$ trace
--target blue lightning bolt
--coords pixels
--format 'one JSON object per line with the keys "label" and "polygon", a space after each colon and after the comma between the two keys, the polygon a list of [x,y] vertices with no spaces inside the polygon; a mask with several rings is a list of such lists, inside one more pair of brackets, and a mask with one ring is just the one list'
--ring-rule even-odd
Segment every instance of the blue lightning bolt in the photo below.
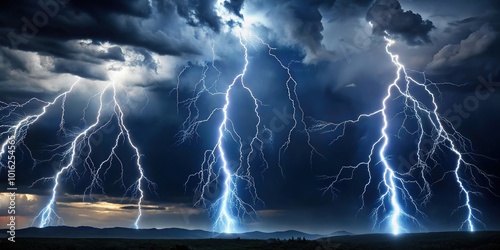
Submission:
{"label": "blue lightning bolt", "polygon": [[[240,33],[239,42],[244,52],[244,65],[242,71],[233,80],[224,92],[211,91],[217,82],[221,73],[212,61],[212,68],[218,72],[217,79],[212,86],[207,86],[205,81],[208,65],[204,67],[201,80],[196,85],[202,84],[202,91],[196,93],[194,97],[186,101],[189,113],[188,117],[183,125],[187,128],[179,133],[181,142],[185,141],[186,137],[193,136],[196,132],[198,126],[202,123],[206,122],[212,118],[217,111],[221,111],[223,117],[218,129],[218,137],[217,142],[214,148],[205,152],[201,171],[190,176],[188,180],[192,177],[196,177],[200,179],[198,189],[201,193],[200,199],[196,203],[207,206],[206,193],[212,185],[216,185],[220,178],[223,184],[221,197],[214,202],[211,207],[218,212],[214,225],[214,231],[229,233],[235,233],[239,231],[238,225],[241,221],[243,216],[257,213],[252,206],[239,197],[238,192],[238,182],[245,182],[250,191],[254,201],[261,201],[258,196],[255,187],[254,180],[250,171],[250,160],[254,150],[253,145],[259,143],[263,146],[263,143],[258,137],[261,127],[261,119],[258,111],[261,103],[255,96],[250,88],[245,84],[244,79],[248,65],[248,50]],[[237,84],[244,89],[253,100],[254,108],[253,110],[258,121],[255,126],[256,132],[249,142],[250,148],[248,152],[244,152],[244,144],[242,138],[236,130],[228,112],[231,105],[232,91]],[[208,93],[211,95],[223,95],[225,103],[223,107],[214,109],[206,119],[198,120],[199,114],[199,110],[196,104],[202,93]],[[239,157],[238,166],[234,167],[230,162],[224,147],[225,136],[228,135],[239,144]],[[220,169],[216,167],[220,160]],[[185,68],[181,73],[187,69]],[[212,52],[215,53],[213,48]]]}
{"label": "blue lightning bolt", "polygon": [[[91,195],[94,188],[101,189],[104,194],[104,189],[102,185],[101,172],[104,172],[104,176],[111,167],[115,158],[118,161],[122,169],[120,178],[115,182],[121,181],[122,186],[124,187],[123,178],[123,163],[116,153],[116,151],[121,141],[125,141],[134,150],[135,164],[140,177],[131,185],[127,188],[124,196],[129,193],[134,197],[138,197],[137,207],[138,214],[134,223],[134,227],[138,230],[142,212],[142,205],[144,198],[144,193],[143,186],[145,181],[149,188],[156,185],[144,176],[144,170],[141,164],[141,154],[138,148],[133,142],[129,130],[125,124],[123,110],[117,98],[117,89],[115,84],[111,82],[99,95],[99,106],[95,122],[80,133],[73,139],[69,148],[64,155],[64,158],[69,155],[69,161],[65,166],[60,169],[54,177],[38,179],[34,184],[39,181],[46,181],[52,179],[54,183],[52,190],[52,195],[50,201],[34,220],[35,221],[39,220],[39,227],[44,227],[54,224],[60,224],[61,219],[55,212],[57,192],[61,178],[61,175],[65,174],[69,176],[76,168],[75,160],[79,157],[80,150],[85,147],[89,147],[89,152],[86,157],[84,162],[90,170],[92,177],[91,184],[86,188],[85,192]],[[97,133],[111,122],[113,117],[117,120],[119,132],[116,136],[114,145],[111,149],[109,156],[96,168],[94,163],[91,158],[92,146],[90,143],[90,138]],[[113,114],[109,120],[102,122],[104,110],[104,96],[110,88],[112,92],[112,98]],[[105,164],[109,167],[104,168]]]}
{"label": "blue lightning bolt", "polygon": [[[446,175],[452,173],[459,189],[459,199],[465,198],[462,205],[455,210],[465,209],[467,214],[459,230],[465,229],[469,231],[474,231],[474,223],[484,224],[479,218],[481,212],[471,204],[471,195],[479,195],[479,192],[470,190],[474,187],[487,190],[491,192],[493,187],[490,180],[493,176],[486,173],[473,164],[466,161],[464,157],[473,153],[466,151],[470,146],[470,141],[461,135],[450,122],[438,113],[438,106],[435,95],[430,88],[438,88],[437,84],[428,80],[423,72],[414,72],[423,76],[423,82],[417,80],[409,74],[404,65],[399,62],[398,55],[393,54],[389,48],[396,42],[387,35],[384,39],[387,43],[385,49],[392,62],[396,67],[396,77],[387,89],[387,93],[382,102],[382,108],[374,112],[360,115],[356,119],[335,123],[313,120],[314,125],[310,127],[310,131],[326,133],[340,133],[332,142],[333,143],[345,135],[347,125],[357,123],[366,118],[381,115],[382,119],[382,126],[380,130],[380,136],[372,145],[368,156],[368,160],[351,166],[343,166],[335,176],[323,176],[319,178],[332,180],[330,185],[324,188],[324,192],[329,191],[336,193],[335,184],[354,179],[354,172],[363,166],[367,168],[368,180],[365,184],[361,195],[362,201],[360,212],[365,206],[365,196],[368,188],[371,184],[373,175],[371,168],[374,165],[381,164],[383,168],[382,179],[378,185],[380,193],[378,204],[372,213],[376,226],[387,225],[388,230],[396,235],[402,232],[408,232],[405,221],[409,221],[421,228],[423,228],[416,216],[427,217],[421,210],[421,205],[429,202],[433,193],[431,189],[432,185],[443,180]],[[394,118],[390,118],[388,112],[390,102],[402,97],[404,101],[404,109],[395,116],[404,115],[404,119],[401,125],[399,133],[403,130],[412,135],[419,134],[417,142],[417,163],[407,171],[396,170],[389,162],[390,156],[387,151],[390,145],[390,136],[388,131]],[[430,171],[439,164],[435,156],[438,149],[441,153],[445,148],[457,158],[453,169],[446,172],[441,178],[434,182],[429,181]],[[428,106],[414,95],[417,88],[427,95],[430,101]],[[411,118],[415,119],[418,127],[417,131],[409,131],[405,124]],[[431,138],[433,142],[432,148],[426,153],[422,147],[424,138]],[[489,186],[483,186],[476,182],[477,176],[482,176],[489,182]],[[378,147],[379,162],[373,163],[374,155]],[[412,186],[416,186],[419,191],[418,196],[412,193]],[[469,180],[463,176],[465,170],[471,175]],[[431,126],[430,133],[426,128],[426,124]],[[419,194],[422,198],[418,199]]]}
{"label": "blue lightning bolt", "polygon": [[[123,109],[117,98],[118,91],[115,84],[111,83],[96,95],[90,98],[82,119],[86,125],[85,115],[92,98],[99,96],[99,105],[95,122],[79,133],[70,142],[54,146],[55,150],[67,147],[62,154],[56,153],[49,159],[38,162],[46,162],[54,160],[59,155],[61,159],[61,167],[53,177],[41,178],[34,182],[32,186],[40,182],[53,180],[52,194],[48,203],[33,220],[33,225],[38,221],[38,227],[63,224],[63,220],[56,212],[56,200],[59,187],[64,175],[69,177],[74,174],[79,177],[76,168],[81,164],[91,175],[91,182],[84,192],[84,200],[87,194],[92,196],[94,189],[100,189],[104,195],[103,178],[116,160],[121,168],[121,176],[115,183],[121,182],[121,186],[126,190],[124,196],[130,195],[137,198],[138,214],[133,225],[135,228],[139,228],[145,192],[144,193],[145,183],[150,190],[156,185],[144,175],[144,169],[141,163],[141,154],[138,147],[133,143],[130,132],[125,123]],[[33,98],[22,104],[1,102],[0,111],[7,112],[0,119],[5,124],[0,126],[2,130],[0,137],[11,135],[17,145],[23,145],[32,157],[31,150],[23,143],[30,127],[44,116],[50,108],[60,103],[61,114],[58,135],[68,133],[65,129],[65,104],[69,94],[73,92],[79,81],[78,79],[68,90],[57,96],[50,102],[46,102],[39,99]],[[90,139],[114,121],[118,124],[119,131],[115,138],[115,143],[106,159],[97,166],[91,158],[93,146]],[[135,164],[139,177],[132,185],[126,188],[123,178],[124,164],[115,151],[122,142],[126,142],[134,152]],[[39,113],[32,115],[24,116],[16,111],[34,103],[42,103],[43,107]],[[105,109],[111,102],[112,114],[108,120],[104,118]],[[5,139],[0,150],[0,160],[5,153],[8,141]],[[104,102],[105,94],[111,91],[113,99],[108,103]],[[88,152],[84,153],[83,148],[88,148]],[[62,165],[67,160],[68,164]],[[83,162],[77,162],[83,158]],[[35,163],[38,161],[32,158]]]}
{"label": "blue lightning bolt", "polygon": [[[249,64],[247,43],[250,37],[254,37],[267,48],[270,56],[277,61],[286,72],[289,77],[285,83],[289,100],[293,109],[292,117],[293,123],[288,132],[288,138],[280,148],[278,164],[283,174],[281,160],[282,156],[290,145],[293,132],[299,128],[299,123],[307,136],[307,142],[311,149],[311,165],[314,153],[320,155],[311,142],[311,138],[306,126],[303,110],[297,92],[297,82],[291,74],[290,65],[293,61],[287,66],[273,53],[275,49],[244,27],[237,26],[233,30],[236,35],[244,55],[244,65],[242,71],[234,77],[232,82],[226,87],[225,91],[219,91],[218,83],[222,72],[215,65],[215,48],[212,44],[212,64],[207,63],[203,66],[201,78],[194,86],[193,97],[183,100],[179,100],[180,77],[191,66],[185,66],[181,71],[177,80],[177,85],[172,91],[176,91],[176,96],[178,107],[182,105],[187,110],[187,117],[182,125],[183,129],[177,134],[179,143],[183,143],[189,140],[194,136],[199,136],[197,130],[200,125],[209,121],[219,112],[223,117],[217,129],[218,137],[214,147],[204,153],[204,158],[200,171],[189,176],[186,185],[192,177],[200,180],[197,187],[200,197],[195,204],[210,208],[215,214],[214,231],[229,233],[239,232],[239,225],[243,221],[243,217],[256,215],[256,211],[249,202],[245,202],[239,195],[238,184],[243,182],[252,197],[253,203],[263,202],[258,196],[251,172],[252,160],[254,156],[258,156],[262,163],[265,171],[269,166],[264,153],[264,143],[259,136],[263,131],[268,132],[272,135],[272,131],[263,126],[259,110],[264,104],[254,94],[252,90],[245,82],[246,73]],[[231,101],[234,97],[232,93],[236,86],[241,87],[253,101],[253,111],[257,120],[255,124],[255,133],[247,139],[243,139],[236,129],[228,111],[231,106]],[[224,96],[224,105],[211,111],[205,118],[201,118],[198,102],[203,95],[216,96]],[[230,160],[225,148],[226,136],[239,146],[239,158],[234,163]],[[210,188],[217,185],[220,181],[222,185],[221,196],[209,206]],[[216,80],[212,84],[207,84],[207,75],[210,69],[216,73]]]}

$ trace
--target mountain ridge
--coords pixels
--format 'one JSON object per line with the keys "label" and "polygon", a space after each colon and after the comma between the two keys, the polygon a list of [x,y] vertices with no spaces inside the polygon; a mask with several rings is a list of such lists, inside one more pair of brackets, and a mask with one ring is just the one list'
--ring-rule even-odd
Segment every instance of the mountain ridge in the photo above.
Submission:
{"label": "mountain ridge", "polygon": [[[163,229],[149,228],[151,229],[135,229],[122,227],[104,228],[97,228],[86,226],[71,227],[69,226],[55,226],[43,228],[32,227],[16,230],[16,237],[19,238],[113,238],[136,239],[208,239],[212,238],[227,239],[249,239],[262,240],[275,238],[276,239],[305,238],[311,240],[328,237],[343,235],[353,235],[345,231],[337,231],[330,234],[323,235],[319,234],[310,234],[295,230],[290,230],[271,232],[252,231],[243,233],[232,234],[216,233],[198,229],[167,228]],[[0,235],[5,234],[3,231]]]}

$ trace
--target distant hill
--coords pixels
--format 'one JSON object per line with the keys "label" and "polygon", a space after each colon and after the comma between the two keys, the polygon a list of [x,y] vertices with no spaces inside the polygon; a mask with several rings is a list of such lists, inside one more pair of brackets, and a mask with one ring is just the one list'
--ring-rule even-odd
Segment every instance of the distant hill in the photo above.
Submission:
{"label": "distant hill", "polygon": [[[57,226],[59,227],[33,228],[18,229],[16,232],[16,238],[112,238],[135,239],[207,239],[211,238],[232,239],[240,238],[241,239],[255,239],[262,240],[274,238],[283,239],[297,238],[298,237],[312,240],[325,237],[344,235],[351,235],[351,233],[344,231],[339,231],[328,235],[310,234],[292,230],[286,231],[266,233],[257,231],[238,234],[219,234],[202,230],[192,230],[176,228],[158,229],[149,229],[113,228],[108,228],[102,229],[90,227],[77,227]],[[3,230],[1,236],[6,236]]]}

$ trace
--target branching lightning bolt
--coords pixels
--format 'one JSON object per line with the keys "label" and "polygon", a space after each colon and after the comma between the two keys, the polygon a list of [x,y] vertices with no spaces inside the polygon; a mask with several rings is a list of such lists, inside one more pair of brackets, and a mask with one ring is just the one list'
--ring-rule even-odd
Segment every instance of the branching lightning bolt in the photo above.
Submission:
{"label": "branching lightning bolt", "polygon": [[[124,196],[130,194],[137,199],[138,214],[133,226],[138,229],[142,213],[142,206],[144,199],[144,191],[145,183],[150,190],[156,185],[144,175],[144,169],[141,163],[141,154],[138,147],[133,143],[130,132],[125,123],[123,109],[117,98],[118,91],[115,83],[110,83],[97,95],[90,98],[82,119],[86,123],[85,114],[92,98],[99,96],[99,106],[94,123],[75,136],[70,142],[55,146],[54,151],[58,149],[64,149],[63,153],[55,153],[50,159],[39,162],[49,162],[60,156],[60,168],[54,176],[39,179],[32,184],[34,185],[39,182],[54,181],[51,197],[48,203],[33,220],[34,225],[37,221],[39,227],[63,224],[63,220],[56,212],[56,202],[57,194],[61,181],[74,175],[78,176],[77,167],[83,167],[85,171],[89,171],[91,176],[91,184],[85,189],[84,198],[88,195],[92,196],[94,190],[98,189],[105,195],[103,183],[108,171],[116,160],[121,168],[121,177],[114,182],[120,184],[126,190]],[[0,111],[4,111],[8,114],[1,116],[0,121],[7,123],[0,126],[2,130],[0,137],[10,135],[15,138],[16,146],[23,145],[32,157],[30,149],[24,145],[24,140],[30,127],[45,116],[48,110],[60,102],[61,114],[58,135],[68,133],[65,129],[65,105],[68,95],[72,93],[79,81],[78,80],[66,91],[54,98],[52,102],[46,102],[39,99],[33,98],[22,104],[16,103],[1,103]],[[115,138],[115,143],[106,159],[99,164],[95,163],[92,158],[92,137],[114,121],[118,126],[119,130]],[[127,143],[134,152],[135,163],[139,176],[134,183],[126,188],[123,177],[124,164],[115,151],[123,142]],[[44,105],[38,114],[24,116],[17,110],[36,102]],[[7,138],[2,145],[0,153],[0,160],[4,156],[8,142]],[[112,116],[106,116],[105,112],[106,106],[112,106]],[[105,96],[109,91],[113,94],[110,102],[105,102]],[[79,163],[77,159],[84,159]],[[84,152],[85,148],[89,152]]]}
{"label": "branching lightning bolt", "polygon": [[[189,114],[184,124],[185,129],[179,133],[181,143],[188,137],[193,136],[196,132],[199,125],[208,121],[219,111],[222,113],[222,120],[218,128],[218,133],[217,142],[214,148],[205,152],[201,171],[190,176],[199,178],[198,190],[201,192],[200,198],[196,203],[207,206],[206,192],[214,185],[217,185],[219,179],[223,179],[222,196],[212,204],[212,209],[216,210],[218,215],[215,220],[214,227],[214,231],[218,231],[226,233],[233,233],[238,232],[238,225],[245,215],[251,215],[256,213],[252,205],[239,197],[238,192],[238,182],[246,183],[246,188],[249,190],[254,202],[261,201],[257,194],[254,182],[250,169],[250,161],[251,157],[255,152],[253,145],[259,143],[263,146],[263,143],[258,137],[261,127],[261,119],[259,113],[259,108],[262,104],[255,96],[250,88],[246,85],[244,80],[248,64],[248,50],[240,34],[239,42],[244,51],[244,58],[245,62],[242,71],[234,79],[224,92],[213,91],[216,87],[220,72],[212,62],[212,68],[218,72],[217,81],[211,86],[207,86],[205,81],[208,64],[204,67],[202,79],[197,83],[202,85],[202,90],[196,93],[195,97],[186,101]],[[231,107],[232,91],[238,84],[244,89],[253,100],[255,116],[257,120],[255,127],[256,132],[249,142],[250,149],[246,153],[243,149],[244,145],[242,136],[237,132],[231,119],[228,110]],[[199,114],[199,110],[196,104],[202,93],[208,93],[212,95],[223,95],[225,102],[224,107],[214,109],[206,119],[198,120]],[[234,164],[229,160],[224,147],[226,135],[239,144],[239,156],[238,163]],[[219,168],[215,168],[217,164],[221,164]],[[267,164],[263,156],[264,164]]]}
{"label": "branching lightning bolt", "polygon": [[[475,165],[466,161],[464,157],[474,155],[467,150],[471,146],[471,142],[457,131],[451,122],[438,113],[438,105],[433,89],[439,90],[437,84],[428,80],[423,72],[413,72],[423,76],[424,80],[420,81],[413,77],[403,64],[399,62],[398,55],[393,54],[389,48],[396,42],[387,36],[383,38],[387,43],[385,49],[396,69],[396,77],[387,89],[387,93],[382,102],[382,108],[371,113],[359,115],[356,119],[335,123],[315,120],[309,131],[328,133],[339,133],[332,143],[343,137],[349,124],[353,124],[370,117],[381,116],[382,124],[380,131],[380,136],[372,145],[367,160],[356,165],[342,167],[335,176],[321,176],[320,179],[331,180],[331,184],[322,190],[336,192],[335,185],[344,181],[353,180],[355,171],[365,166],[368,174],[368,180],[365,184],[361,195],[362,201],[360,212],[365,206],[365,197],[368,187],[372,184],[373,166],[382,165],[383,169],[382,179],[377,186],[380,193],[378,204],[372,212],[376,227],[384,225],[394,234],[409,231],[405,222],[409,221],[420,228],[424,227],[420,223],[418,217],[427,218],[420,208],[429,202],[433,194],[432,185],[444,179],[447,174],[453,175],[459,189],[458,198],[464,202],[452,213],[461,209],[465,210],[466,216],[459,229],[473,231],[477,223],[484,225],[480,220],[481,212],[472,204],[471,195],[480,195],[479,191],[473,191],[473,188],[483,189],[493,193],[492,176],[486,173]],[[389,130],[395,119],[401,114],[404,118],[397,135],[404,131],[411,135],[418,135],[417,146],[417,163],[407,170],[399,170],[394,168],[389,161],[391,157],[387,151],[390,146],[390,134]],[[436,181],[431,181],[431,169],[440,164],[435,154],[447,150],[456,157],[454,167]],[[394,109],[391,104],[398,99],[403,99],[404,108],[393,117],[389,117],[390,109]],[[430,138],[433,142],[431,149],[426,152],[422,144],[425,138]],[[411,120],[416,120],[417,131],[410,131],[405,124]],[[478,176],[484,178],[489,182],[487,186],[480,185],[477,181]],[[417,98],[416,91],[420,95],[424,94],[427,102]],[[417,195],[411,190],[418,190]],[[374,162],[377,157],[380,162]]]}
{"label": "branching lightning bolt", "polygon": [[[215,64],[215,46],[212,46],[212,64],[207,63],[203,66],[201,79],[194,86],[193,97],[183,100],[179,100],[180,81],[181,75],[187,71],[189,66],[184,67],[178,76],[177,87],[171,91],[176,91],[176,95],[178,106],[183,106],[187,112],[187,117],[182,126],[183,128],[178,134],[178,143],[183,143],[195,136],[199,136],[197,130],[200,125],[209,121],[221,113],[222,119],[217,130],[217,142],[213,148],[205,151],[204,158],[200,171],[189,176],[186,185],[192,177],[198,179],[197,191],[201,194],[195,205],[209,206],[215,215],[214,231],[226,233],[234,233],[239,231],[238,225],[242,223],[245,216],[255,217],[256,212],[251,203],[243,200],[239,195],[241,183],[245,184],[245,189],[251,194],[253,204],[262,202],[257,193],[254,180],[251,174],[252,159],[257,156],[263,164],[265,171],[269,166],[264,153],[264,141],[258,136],[265,131],[272,135],[272,131],[264,126],[259,111],[265,104],[255,96],[251,88],[245,83],[245,79],[249,63],[247,43],[249,37],[255,37],[260,43],[268,48],[269,54],[286,71],[288,78],[285,84],[287,91],[287,95],[293,109],[292,118],[292,125],[288,132],[288,138],[279,149],[279,166],[283,174],[281,158],[290,145],[293,132],[301,126],[307,137],[307,142],[311,149],[311,165],[314,153],[320,155],[311,142],[311,138],[305,122],[304,112],[297,94],[297,82],[291,74],[290,65],[293,61],[287,66],[273,53],[275,49],[244,27],[235,27],[236,34],[240,45],[244,53],[244,65],[242,71],[234,77],[232,82],[226,87],[225,91],[220,91],[221,87],[217,85],[222,74]],[[255,133],[247,138],[243,138],[235,127],[229,111],[231,107],[231,101],[234,97],[233,92],[237,86],[244,89],[253,102],[253,111],[257,120],[255,124]],[[224,105],[211,111],[206,117],[202,118],[197,104],[202,95],[219,96],[224,96]],[[239,154],[238,160],[229,160],[229,156],[225,148],[226,138],[238,144]],[[210,205],[210,191],[221,182],[221,196]],[[206,82],[208,70],[216,72],[216,79],[211,85]]]}

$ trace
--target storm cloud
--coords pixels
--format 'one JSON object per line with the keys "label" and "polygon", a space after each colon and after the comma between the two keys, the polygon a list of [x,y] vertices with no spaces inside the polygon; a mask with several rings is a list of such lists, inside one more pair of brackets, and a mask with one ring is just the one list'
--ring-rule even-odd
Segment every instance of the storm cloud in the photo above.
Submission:
{"label": "storm cloud", "polygon": [[257,1],[250,1],[245,3],[252,14],[261,17],[258,24],[266,27],[271,34],[270,38],[277,41],[282,45],[301,48],[305,55],[304,62],[309,63],[315,63],[319,61],[332,59],[335,57],[335,53],[326,49],[323,43],[323,37],[322,33],[324,29],[322,22],[323,16],[321,11],[329,11],[334,5],[336,1],[330,0],[298,1],[300,0],[287,1],[283,0],[277,1],[266,1],[261,0]]}
{"label": "storm cloud", "polygon": [[429,63],[427,68],[432,71],[442,68],[448,68],[460,66],[470,59],[480,55],[487,51],[495,41],[498,41],[498,32],[493,29],[490,24],[484,24],[480,29],[472,33],[458,44],[452,44],[444,46],[439,52],[434,55],[433,61]]}
{"label": "storm cloud", "polygon": [[[63,43],[70,40],[90,39],[96,43],[107,42],[119,45],[127,45],[145,48],[161,55],[180,55],[184,53],[198,53],[196,47],[189,43],[190,39],[182,40],[182,31],[174,29],[165,29],[163,25],[156,25],[161,21],[165,21],[169,26],[182,27],[182,20],[178,18],[176,9],[182,14],[182,5],[175,5],[167,1],[162,4],[158,2],[158,14],[152,19],[152,10],[146,0],[122,1],[107,1],[103,4],[91,1],[62,1],[49,0],[37,2],[23,0],[19,1],[2,1],[2,13],[0,17],[0,45],[12,48],[18,48],[22,50],[48,53],[55,55],[66,53]],[[198,11],[197,13],[201,20],[205,23],[217,26],[208,21],[206,12]],[[53,51],[58,47],[60,51]]]}
{"label": "storm cloud", "polygon": [[366,20],[371,22],[373,25],[373,33],[379,35],[384,35],[386,31],[391,35],[398,36],[410,45],[418,45],[431,42],[429,35],[430,31],[435,28],[431,20],[423,20],[422,16],[412,11],[404,11],[401,6],[400,2],[397,0],[377,0],[370,8],[366,16]]}

